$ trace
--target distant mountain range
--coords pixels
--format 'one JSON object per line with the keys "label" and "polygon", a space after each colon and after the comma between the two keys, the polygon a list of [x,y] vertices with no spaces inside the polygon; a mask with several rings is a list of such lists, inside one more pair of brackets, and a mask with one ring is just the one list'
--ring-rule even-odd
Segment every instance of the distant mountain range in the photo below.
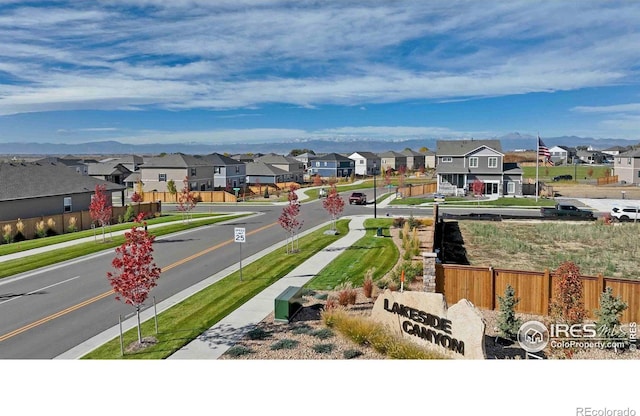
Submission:
{"label": "distant mountain range", "polygon": [[[38,143],[0,143],[0,155],[11,156],[70,155],[124,155],[128,154],[151,155],[162,153],[208,154],[216,152],[233,154],[242,153],[273,153],[286,154],[293,149],[310,149],[317,153],[335,152],[340,153],[349,153],[357,151],[368,151],[376,153],[392,150],[401,151],[407,148],[418,150],[423,147],[435,151],[437,138],[397,140],[377,140],[336,138],[334,139],[313,139],[265,143],[205,144],[184,143],[128,144],[115,141],[103,141],[72,144]],[[549,147],[560,145],[572,147],[583,145],[593,147],[600,150],[615,146],[627,146],[637,144],[637,141],[621,139],[608,139],[571,136],[544,137],[543,141]],[[503,136],[493,138],[501,141],[503,151],[526,150],[535,150],[537,137],[530,135],[522,135],[518,133],[510,133]]]}

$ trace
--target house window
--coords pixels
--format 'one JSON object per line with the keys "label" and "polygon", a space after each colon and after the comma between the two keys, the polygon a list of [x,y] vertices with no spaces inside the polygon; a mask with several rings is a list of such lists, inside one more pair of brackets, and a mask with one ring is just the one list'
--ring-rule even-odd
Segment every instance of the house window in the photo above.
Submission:
{"label": "house window", "polygon": [[190,168],[190,175],[193,176],[197,176],[196,173],[196,168]]}
{"label": "house window", "polygon": [[359,159],[359,164],[364,164],[365,162],[365,161],[361,159],[360,161]]}
{"label": "house window", "polygon": [[324,167],[327,167],[328,165],[329,164],[325,161],[324,163]]}
{"label": "house window", "polygon": [[627,158],[627,161],[628,165],[631,165],[631,161],[632,159],[631,158]]}
{"label": "house window", "polygon": [[320,162],[316,162],[316,167],[320,167]]}
{"label": "house window", "polygon": [[167,177],[166,173],[160,173],[158,176],[158,181],[161,182],[165,182],[167,181]]}
{"label": "house window", "polygon": [[221,168],[220,166],[216,166],[215,168],[214,166],[214,174],[220,174],[221,172]]}
{"label": "house window", "polygon": [[236,169],[236,173],[240,173],[240,166],[236,166],[235,171]]}
{"label": "house window", "polygon": [[442,157],[441,160],[441,162],[445,163],[449,163],[452,162],[452,157]]}
{"label": "house window", "polygon": [[64,212],[72,212],[72,197],[65,197],[63,201],[64,208]]}
{"label": "house window", "polygon": [[476,157],[470,157],[469,160],[469,168],[477,168],[478,166],[478,158]]}
{"label": "house window", "polygon": [[515,194],[515,182],[508,182],[507,185],[507,193],[510,194]]}
{"label": "house window", "polygon": [[498,166],[498,158],[496,157],[489,157],[488,160],[488,164],[489,168],[497,168]]}

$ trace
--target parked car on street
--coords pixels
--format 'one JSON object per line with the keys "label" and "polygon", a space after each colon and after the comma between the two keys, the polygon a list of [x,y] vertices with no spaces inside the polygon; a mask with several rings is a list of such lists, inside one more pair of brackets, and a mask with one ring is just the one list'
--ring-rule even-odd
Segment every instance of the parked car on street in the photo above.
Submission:
{"label": "parked car on street", "polygon": [[353,192],[349,198],[349,203],[352,204],[364,205],[367,201],[366,195],[364,193],[358,192]]}
{"label": "parked car on street", "polygon": [[326,189],[324,188],[320,188],[318,194],[318,198],[320,198],[327,197],[328,193]]}
{"label": "parked car on street", "polygon": [[560,176],[555,176],[553,179],[554,182],[562,181],[566,180],[567,181],[573,180],[573,179],[572,175],[558,175]]}
{"label": "parked car on street", "polygon": [[612,208],[610,213],[612,218],[622,222],[625,221],[629,221],[633,220],[635,221],[640,220],[640,207],[626,206],[622,207],[616,206]]}
{"label": "parked car on street", "polygon": [[570,219],[585,219],[594,220],[595,218],[593,212],[589,210],[581,209],[573,205],[563,204],[556,204],[555,207],[542,207],[541,212],[542,216],[547,218],[552,217],[560,217]]}

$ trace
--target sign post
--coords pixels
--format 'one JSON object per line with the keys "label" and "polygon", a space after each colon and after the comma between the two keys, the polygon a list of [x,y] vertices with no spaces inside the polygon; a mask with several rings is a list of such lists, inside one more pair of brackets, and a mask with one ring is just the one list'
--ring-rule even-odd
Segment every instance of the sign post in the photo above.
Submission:
{"label": "sign post", "polygon": [[236,200],[236,205],[238,202],[239,192],[241,188],[237,187],[234,187],[233,189],[235,194]]}
{"label": "sign post", "polygon": [[240,281],[242,281],[242,244],[246,242],[246,230],[245,228],[235,227],[234,230],[234,241],[238,243],[240,243]]}

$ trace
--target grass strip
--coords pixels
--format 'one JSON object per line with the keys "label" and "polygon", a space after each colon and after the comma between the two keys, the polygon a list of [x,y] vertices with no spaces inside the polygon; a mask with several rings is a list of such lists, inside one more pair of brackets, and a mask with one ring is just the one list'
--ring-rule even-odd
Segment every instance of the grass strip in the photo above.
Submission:
{"label": "grass strip", "polygon": [[[6,255],[65,242],[71,241],[82,238],[92,237],[95,232],[96,236],[103,234],[101,228],[97,228],[94,230],[86,230],[46,237],[5,244],[0,245],[0,256]],[[165,214],[160,217],[147,220],[147,225],[161,224],[163,223],[182,220],[182,214]],[[127,230],[132,227],[133,222],[118,224],[112,225],[108,227],[106,233]],[[222,214],[197,214],[193,213],[192,218],[214,217]]]}
{"label": "grass strip", "polygon": [[[337,228],[340,234],[336,236],[323,234],[330,226],[324,227],[300,239],[300,251],[294,254],[286,254],[285,247],[280,248],[256,261],[243,267],[243,281],[239,280],[239,271],[224,278],[158,315],[159,334],[154,335],[159,340],[156,344],[136,353],[127,353],[121,358],[120,341],[118,336],[81,358],[90,359],[161,359],[166,358],[198,336],[266,288],[292,271],[295,267],[347,233],[349,220],[344,219],[337,222]],[[129,345],[137,340],[137,326],[124,333],[124,346]],[[155,322],[151,318],[142,324],[142,334],[151,334],[155,332]]]}
{"label": "grass strip", "polygon": [[[3,278],[61,262],[71,260],[76,258],[119,246],[125,241],[124,235],[119,235],[102,242],[101,236],[97,242],[81,243],[73,246],[61,248],[42,253],[32,255],[2,262],[0,270],[0,278]],[[247,213],[242,215],[221,216],[195,222],[170,224],[159,228],[149,230],[149,233],[156,236],[160,236],[225,221],[236,219],[248,215]],[[130,223],[126,229],[130,229],[133,226]]]}
{"label": "grass strip", "polygon": [[[398,262],[399,252],[390,235],[389,227],[393,224],[393,219],[384,219],[369,219],[365,220],[366,235],[338,256],[334,261],[329,264],[315,277],[304,286],[310,289],[323,290],[331,290],[343,283],[350,282],[356,287],[362,286],[365,274],[370,268],[374,268],[373,279],[377,280],[383,276]],[[382,228],[385,238],[375,237],[378,226]]]}

